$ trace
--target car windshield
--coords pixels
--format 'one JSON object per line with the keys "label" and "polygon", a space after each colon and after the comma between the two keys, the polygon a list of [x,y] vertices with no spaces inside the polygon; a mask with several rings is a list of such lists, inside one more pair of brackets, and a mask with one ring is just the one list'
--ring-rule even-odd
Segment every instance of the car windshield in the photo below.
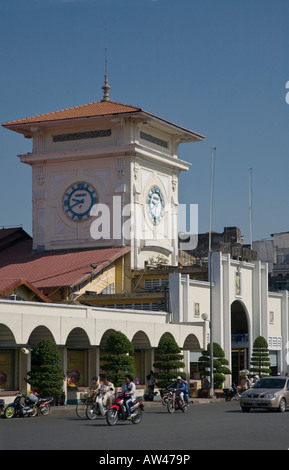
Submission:
{"label": "car windshield", "polygon": [[283,389],[285,385],[286,379],[268,378],[263,378],[256,382],[253,386],[253,388],[257,388],[272,389]]}

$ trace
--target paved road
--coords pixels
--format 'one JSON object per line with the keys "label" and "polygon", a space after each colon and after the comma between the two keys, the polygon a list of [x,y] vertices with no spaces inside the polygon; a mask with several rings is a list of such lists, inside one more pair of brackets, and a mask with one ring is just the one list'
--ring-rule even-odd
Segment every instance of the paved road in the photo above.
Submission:
{"label": "paved road", "polygon": [[105,419],[99,418],[95,421],[77,418],[74,407],[65,409],[53,408],[50,415],[45,417],[5,419],[0,419],[0,450],[42,449],[69,450],[160,450],[211,450],[215,449],[226,450],[247,450],[251,449],[260,450],[287,450],[289,446],[289,412],[280,413],[257,410],[246,414],[242,413],[237,402],[223,403],[218,403],[191,405],[188,412],[184,414],[180,412],[170,415],[163,406],[157,406],[147,407],[144,413],[142,422],[137,426],[129,422],[121,423],[113,427],[108,426]]}

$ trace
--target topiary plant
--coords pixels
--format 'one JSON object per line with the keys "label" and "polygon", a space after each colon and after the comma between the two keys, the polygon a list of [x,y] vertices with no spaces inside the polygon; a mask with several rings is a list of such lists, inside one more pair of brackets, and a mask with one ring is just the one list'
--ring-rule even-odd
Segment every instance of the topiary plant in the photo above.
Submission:
{"label": "topiary plant", "polygon": [[261,378],[266,376],[271,375],[270,362],[268,344],[265,338],[260,336],[255,339],[252,352],[251,358],[250,377],[257,375]]}
{"label": "topiary plant", "polygon": [[[226,367],[229,363],[227,359],[225,358],[225,354],[223,350],[219,344],[214,342],[213,345],[213,371],[214,385],[214,389],[222,388],[224,382],[226,378],[225,376],[231,374],[230,368]],[[204,376],[210,377],[210,344],[208,344],[207,350],[202,352],[202,355],[199,360],[200,364],[201,364],[200,369],[201,375]]]}
{"label": "topiary plant", "polygon": [[[154,374],[156,378],[158,387],[161,389],[165,389],[169,387],[179,374],[179,370],[185,367],[185,363],[183,361],[183,356],[179,347],[174,339],[170,337],[165,337],[160,340],[158,348],[156,349],[155,356],[154,367],[159,370]],[[186,376],[182,371],[182,377]]]}
{"label": "topiary plant", "polygon": [[52,396],[55,398],[59,398],[62,394],[63,379],[64,375],[60,364],[61,360],[60,354],[56,345],[53,340],[46,338],[39,342],[38,346],[32,351],[32,364],[31,371],[27,372],[27,377],[26,381],[30,384],[33,389],[42,396]]}
{"label": "topiary plant", "polygon": [[102,371],[109,376],[110,380],[117,387],[124,383],[126,374],[131,374],[134,378],[136,373],[133,355],[134,351],[133,345],[126,336],[126,335],[119,331],[116,331],[110,335],[107,340],[107,346],[104,353],[100,359]]}

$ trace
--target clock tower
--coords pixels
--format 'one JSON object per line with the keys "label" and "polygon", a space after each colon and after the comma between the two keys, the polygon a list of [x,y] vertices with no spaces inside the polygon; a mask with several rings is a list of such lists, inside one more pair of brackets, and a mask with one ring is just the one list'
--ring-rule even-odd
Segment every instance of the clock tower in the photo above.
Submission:
{"label": "clock tower", "polygon": [[2,125],[33,140],[33,148],[31,153],[19,156],[22,163],[31,165],[33,173],[33,250],[38,251],[93,248],[127,245],[131,246],[131,268],[143,268],[146,263],[161,256],[171,265],[178,265],[178,177],[180,172],[189,170],[189,164],[178,158],[178,145],[183,142],[203,141],[204,137],[145,111],[141,108],[112,101],[108,93],[109,87],[106,80],[103,99],[97,102],[6,123]]}

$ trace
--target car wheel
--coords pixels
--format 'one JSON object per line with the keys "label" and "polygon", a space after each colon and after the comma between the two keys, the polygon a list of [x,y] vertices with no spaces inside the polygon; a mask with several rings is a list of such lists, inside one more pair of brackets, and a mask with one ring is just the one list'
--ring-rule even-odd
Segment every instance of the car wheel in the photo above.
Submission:
{"label": "car wheel", "polygon": [[279,405],[279,412],[283,413],[284,411],[285,413],[286,407],[286,402],[285,398],[281,398]]}
{"label": "car wheel", "polygon": [[245,413],[249,413],[250,412],[250,408],[248,407],[242,407],[242,411]]}

